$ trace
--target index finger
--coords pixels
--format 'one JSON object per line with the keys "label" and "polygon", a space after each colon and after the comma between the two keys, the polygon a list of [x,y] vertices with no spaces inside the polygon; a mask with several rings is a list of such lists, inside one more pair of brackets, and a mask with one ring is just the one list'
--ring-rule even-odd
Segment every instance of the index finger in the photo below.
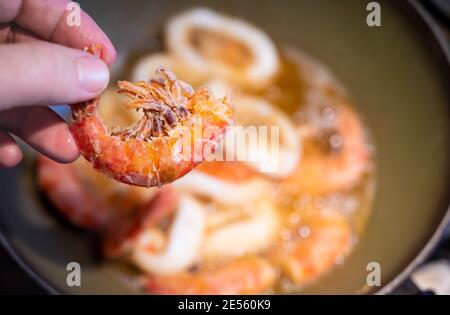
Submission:
{"label": "index finger", "polygon": [[80,25],[69,25],[68,20],[69,14],[76,14],[76,8],[71,10],[68,4],[72,1],[64,0],[18,0],[14,1],[0,1],[0,23],[14,22],[23,28],[28,30],[46,40],[73,48],[83,49],[96,43],[102,45],[102,57],[107,64],[112,64],[116,56],[116,52],[111,42],[107,36],[86,12],[80,9]]}

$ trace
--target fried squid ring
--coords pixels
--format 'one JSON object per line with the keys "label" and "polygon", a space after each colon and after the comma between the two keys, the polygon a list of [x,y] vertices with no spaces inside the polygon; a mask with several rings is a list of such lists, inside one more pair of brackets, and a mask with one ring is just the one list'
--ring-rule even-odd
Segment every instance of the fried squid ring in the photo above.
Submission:
{"label": "fried squid ring", "polygon": [[[256,170],[262,172],[271,177],[276,178],[282,178],[287,176],[296,170],[298,164],[301,159],[301,142],[297,137],[297,132],[293,124],[286,114],[276,108],[265,100],[251,96],[241,95],[235,98],[236,110],[236,126],[230,130],[225,137],[225,141],[220,145],[224,145],[227,155],[234,155],[236,159],[240,160],[239,154],[243,155],[243,161]],[[260,127],[264,127],[265,134]],[[279,136],[273,139],[272,136]],[[220,152],[221,148],[216,151]],[[244,128],[237,128],[240,126]]]}
{"label": "fried squid ring", "polygon": [[150,228],[146,229],[140,234],[135,242],[131,255],[131,259],[140,269],[149,274],[171,274],[184,271],[195,263],[199,256],[200,245],[203,237],[205,217],[205,213],[202,205],[193,198],[186,196],[181,196],[178,202],[178,206],[166,242],[164,242],[164,234],[156,228]]}
{"label": "fried squid ring", "polygon": [[277,49],[270,39],[264,32],[252,25],[242,20],[225,16],[205,8],[197,8],[181,14],[170,20],[166,28],[166,39],[169,52],[197,71],[212,76],[216,75],[249,88],[259,89],[265,86],[274,76],[278,72],[280,65]]}

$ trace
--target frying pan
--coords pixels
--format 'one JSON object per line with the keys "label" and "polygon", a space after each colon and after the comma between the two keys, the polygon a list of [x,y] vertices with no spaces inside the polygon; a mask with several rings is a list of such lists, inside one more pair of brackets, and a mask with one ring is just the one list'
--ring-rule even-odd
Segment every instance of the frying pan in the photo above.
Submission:
{"label": "frying pan", "polygon": [[[363,293],[389,293],[427,256],[450,219],[449,205],[450,145],[449,101],[450,97],[448,47],[433,23],[417,2],[380,1],[382,26],[369,28],[366,23],[366,1],[269,1],[136,1],[80,1],[83,9],[90,13],[111,38],[120,54],[113,76],[125,75],[126,61],[136,52],[161,50],[160,33],[163,24],[170,15],[196,5],[204,5],[247,20],[263,28],[278,44],[298,47],[327,65],[349,90],[350,96],[369,129],[376,147],[377,185],[374,207],[367,229],[353,252],[345,263],[304,289],[302,293],[344,294]],[[95,254],[95,236],[69,226],[53,215],[37,189],[34,173],[34,152],[27,151],[23,162],[14,169],[0,170],[0,217],[1,241],[16,260],[33,278],[51,293],[139,293],[127,276],[131,271],[124,267],[101,262]],[[66,266],[71,260],[81,264],[82,287],[67,287],[66,282]],[[366,286],[367,266],[372,261],[381,265],[381,287]]]}

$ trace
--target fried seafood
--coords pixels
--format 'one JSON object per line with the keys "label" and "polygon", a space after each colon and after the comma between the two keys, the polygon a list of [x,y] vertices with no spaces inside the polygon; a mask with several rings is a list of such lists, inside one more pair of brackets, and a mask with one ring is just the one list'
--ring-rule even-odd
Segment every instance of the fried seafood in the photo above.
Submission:
{"label": "fried seafood", "polygon": [[321,194],[350,189],[358,183],[364,174],[369,173],[371,164],[370,153],[365,132],[358,116],[352,109],[340,102],[338,105],[316,106],[310,108],[305,111],[306,123],[302,128],[304,149],[303,158],[299,164],[297,170],[283,183],[291,191],[315,194]]}
{"label": "fried seafood", "polygon": [[[142,289],[154,294],[231,294],[296,293],[345,260],[365,226],[373,195],[373,153],[364,126],[342,88],[327,68],[308,56],[283,46],[279,51],[266,34],[248,23],[199,7],[169,19],[165,29],[166,51],[153,52],[139,60],[130,72],[135,83],[118,81],[119,90],[108,88],[99,99],[74,105],[72,131],[84,157],[72,165],[61,165],[44,158],[38,159],[38,176],[41,187],[58,209],[74,223],[100,232],[104,257],[120,262],[113,267],[121,268],[124,260],[133,266]],[[168,69],[200,90],[194,92],[190,85],[178,80]],[[229,94],[233,94],[233,107],[230,103]]]}
{"label": "fried seafood", "polygon": [[197,71],[208,76],[218,76],[244,86],[255,89],[259,89],[265,86],[277,73],[279,69],[279,56],[275,46],[266,34],[254,26],[242,20],[225,16],[205,8],[197,8],[181,14],[170,20],[166,28],[166,41],[169,52]]}
{"label": "fried seafood", "polygon": [[235,161],[205,161],[197,168],[179,180],[173,183],[173,186],[181,191],[187,192],[225,205],[237,205],[257,199],[270,191],[270,186],[269,182],[260,176],[244,163]]}
{"label": "fried seafood", "polygon": [[[288,116],[263,99],[251,96],[241,95],[238,94],[235,99],[236,111],[236,123],[237,127],[233,128],[225,137],[224,145],[226,154],[232,156],[238,160],[242,160],[257,171],[261,172],[271,177],[278,178],[282,178],[287,176],[294,172],[301,159],[302,145],[296,135],[296,129]],[[222,149],[218,149],[219,155]]]}
{"label": "fried seafood", "polygon": [[273,245],[280,227],[280,220],[278,210],[272,202],[261,198],[252,202],[247,202],[245,205],[229,207],[216,206],[218,209],[206,217],[206,227],[201,249],[201,255],[202,261],[211,262],[238,257],[250,254],[256,254],[265,250]]}
{"label": "fried seafood", "polygon": [[351,245],[352,235],[352,231],[348,222],[345,217],[335,211],[314,209],[311,213],[304,213],[302,216],[302,224],[299,236],[290,243],[284,246],[280,246],[275,255],[275,259],[280,265],[284,274],[296,285],[304,285],[323,274],[336,264],[338,260],[346,255]]}
{"label": "fried seafood", "polygon": [[41,155],[37,161],[37,176],[39,184],[42,189],[58,211],[62,214],[72,223],[83,228],[94,229],[99,229],[104,227],[113,216],[121,216],[133,211],[137,208],[145,204],[153,197],[154,191],[138,187],[127,185],[110,180],[105,176],[93,170],[89,163],[81,159],[71,164],[60,164]]}
{"label": "fried seafood", "polygon": [[[129,256],[135,246],[137,238],[148,229],[154,229],[155,226],[173,215],[177,208],[179,196],[180,195],[169,186],[164,187],[156,190],[154,196],[150,200],[128,216],[117,216],[112,219],[105,228],[102,239],[102,251],[104,256],[108,258],[117,258]],[[158,246],[152,246],[156,249],[162,249]],[[163,235],[157,232],[153,235]],[[165,241],[165,238],[158,238],[162,241]]]}
{"label": "fried seafood", "polygon": [[275,282],[277,273],[274,267],[266,260],[262,258],[250,256],[241,258],[224,265],[210,269],[164,276],[148,276],[146,283],[146,287],[150,293],[159,294],[255,294],[263,292],[271,287]]}
{"label": "fried seafood", "polygon": [[58,163],[43,156],[39,156],[37,163],[38,180],[40,186],[58,210],[61,213],[72,223],[78,226],[92,229],[96,229],[105,225],[111,214],[107,202],[91,191],[84,186],[77,176],[79,175],[75,167]]}
{"label": "fried seafood", "polygon": [[142,231],[137,238],[131,253],[131,260],[141,269],[148,274],[156,274],[158,275],[171,274],[184,271],[193,265],[198,260],[201,242],[203,238],[205,218],[205,213],[201,204],[194,199],[187,196],[180,196],[177,207],[176,213],[167,236],[156,226],[150,226]]}
{"label": "fried seafood", "polygon": [[181,177],[190,171],[215,149],[218,140],[222,137],[225,130],[233,121],[233,111],[229,98],[217,100],[207,88],[194,92],[188,84],[178,80],[169,70],[162,68],[157,71],[158,78],[145,82],[141,81],[134,83],[119,80],[120,93],[127,95],[132,100],[126,105],[130,109],[142,110],[143,116],[139,121],[131,126],[120,131],[112,131],[108,130],[98,112],[98,98],[72,106],[73,121],[71,130],[84,157],[99,171],[119,181],[129,184],[146,187],[157,186],[171,182]]}

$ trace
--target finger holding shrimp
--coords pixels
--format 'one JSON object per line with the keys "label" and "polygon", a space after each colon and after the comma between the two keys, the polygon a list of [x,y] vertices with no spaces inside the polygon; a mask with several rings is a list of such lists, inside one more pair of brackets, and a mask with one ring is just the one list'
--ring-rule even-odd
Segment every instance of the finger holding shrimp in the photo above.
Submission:
{"label": "finger holding shrimp", "polygon": [[[64,121],[46,109],[39,110],[28,108],[28,106],[43,106],[83,101],[97,96],[106,86],[109,80],[109,72],[107,66],[113,64],[116,54],[115,49],[106,35],[84,11],[80,10],[81,23],[79,27],[70,27],[67,22],[68,15],[71,11],[67,10],[70,0],[51,0],[47,1],[33,0],[15,0],[13,1],[0,1],[0,69],[0,111],[11,110],[5,116],[18,118],[11,121],[5,118],[1,119],[0,124],[4,131],[18,135],[40,152],[60,162],[71,162],[79,156],[78,149]],[[94,42],[101,44],[103,48],[102,60],[81,50]],[[20,148],[9,139],[8,146],[0,148],[9,152],[17,152]],[[15,154],[15,162],[12,158],[1,166],[12,166],[21,158],[21,154]],[[30,116],[34,116],[33,128],[29,128],[24,122]],[[36,135],[32,135],[35,130],[36,125],[40,126]],[[12,122],[16,123],[11,127]]]}

